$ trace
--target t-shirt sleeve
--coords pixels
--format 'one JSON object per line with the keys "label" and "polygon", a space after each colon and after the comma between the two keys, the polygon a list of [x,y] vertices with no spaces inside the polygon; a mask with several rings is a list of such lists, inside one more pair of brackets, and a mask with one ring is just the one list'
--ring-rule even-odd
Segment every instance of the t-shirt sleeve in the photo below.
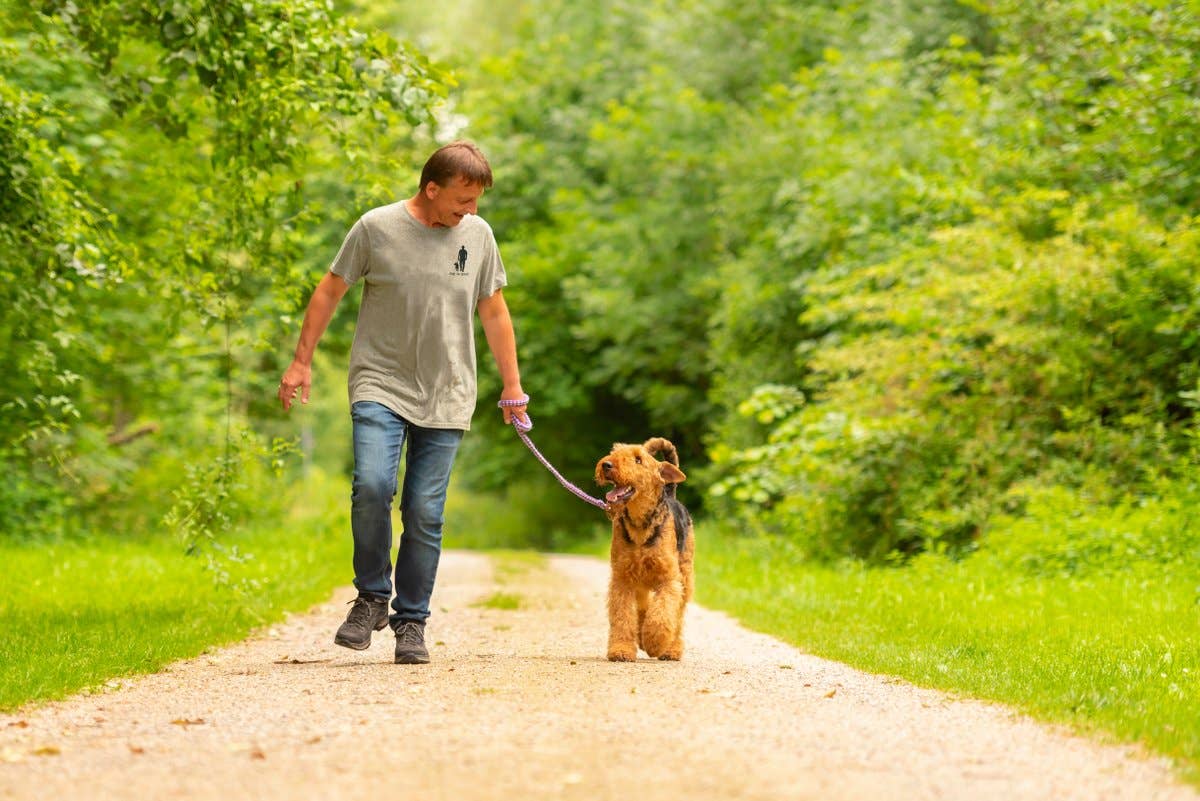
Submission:
{"label": "t-shirt sleeve", "polygon": [[492,233],[489,229],[485,238],[485,247],[481,267],[479,273],[479,298],[491,297],[497,291],[507,285],[506,273],[500,255],[498,246]]}
{"label": "t-shirt sleeve", "polygon": [[353,285],[367,273],[370,265],[369,255],[370,251],[369,235],[361,218],[351,228],[344,241],[330,268],[331,272],[340,276],[349,284]]}

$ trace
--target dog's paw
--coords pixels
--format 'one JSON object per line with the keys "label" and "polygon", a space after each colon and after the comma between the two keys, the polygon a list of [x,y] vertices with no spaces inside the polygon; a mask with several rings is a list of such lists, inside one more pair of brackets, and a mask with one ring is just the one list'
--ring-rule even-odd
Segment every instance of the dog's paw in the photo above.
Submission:
{"label": "dog's paw", "polygon": [[641,634],[642,646],[650,658],[669,658],[668,654],[680,649],[671,647],[676,638],[672,630],[665,628],[644,628]]}
{"label": "dog's paw", "polygon": [[682,657],[682,652],[668,652],[659,655],[657,658],[661,661],[680,661]]}
{"label": "dog's paw", "polygon": [[609,661],[620,662],[633,662],[637,660],[636,651],[618,650],[613,650],[608,653],[607,657]]}

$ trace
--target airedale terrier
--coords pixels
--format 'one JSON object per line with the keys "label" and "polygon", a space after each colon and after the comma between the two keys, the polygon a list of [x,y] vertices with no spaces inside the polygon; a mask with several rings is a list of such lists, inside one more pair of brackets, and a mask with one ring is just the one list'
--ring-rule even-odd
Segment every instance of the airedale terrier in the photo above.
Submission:
{"label": "airedale terrier", "polygon": [[[683,652],[682,628],[685,609],[693,594],[694,532],[689,512],[675,497],[675,485],[685,480],[674,444],[657,436],[640,445],[617,444],[596,466],[596,483],[616,485],[606,496],[606,513],[612,522],[611,571],[608,601],[610,631],[607,656],[610,661],[636,661],[639,647],[654,659],[680,660]],[[665,461],[656,461],[654,453],[664,453]]]}

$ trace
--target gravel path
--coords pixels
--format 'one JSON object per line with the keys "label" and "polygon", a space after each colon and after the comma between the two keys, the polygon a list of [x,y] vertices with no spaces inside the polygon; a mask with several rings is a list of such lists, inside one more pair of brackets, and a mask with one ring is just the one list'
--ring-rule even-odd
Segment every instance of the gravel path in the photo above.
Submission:
{"label": "gravel path", "polygon": [[[361,654],[331,645],[352,590],[241,643],[106,691],[0,718],[0,799],[235,799],[255,797],[330,799],[354,795],[451,800],[513,798],[580,799],[771,799],[1004,799],[1200,800],[1200,794],[1173,779],[1167,763],[1066,735],[990,705],[959,700],[815,658],[737,625],[725,616],[694,606],[687,613],[687,652],[682,663],[611,664],[604,659],[606,564],[586,558],[552,557],[549,566],[497,573],[484,556],[454,552],[445,554],[428,635],[434,662],[426,666],[391,665],[392,638],[384,632]],[[476,605],[498,591],[521,598],[516,610]]]}

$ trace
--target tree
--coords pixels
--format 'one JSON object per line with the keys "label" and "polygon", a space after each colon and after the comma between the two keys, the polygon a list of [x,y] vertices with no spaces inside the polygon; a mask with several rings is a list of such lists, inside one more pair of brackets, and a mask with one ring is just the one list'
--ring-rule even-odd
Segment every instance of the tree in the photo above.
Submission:
{"label": "tree", "polygon": [[[5,314],[0,329],[0,370],[17,378],[0,390],[0,460],[21,479],[10,486],[8,530],[45,523],[47,509],[73,498],[83,502],[116,490],[113,476],[133,468],[120,445],[135,422],[158,426],[156,459],[206,453],[215,433],[222,481],[238,465],[236,428],[273,381],[261,352],[274,349],[279,318],[295,312],[309,283],[303,249],[320,231],[315,216],[339,179],[378,194],[385,175],[403,153],[404,140],[396,133],[432,126],[434,101],[446,91],[448,77],[388,35],[362,33],[320,1],[180,3],[46,2],[31,10],[9,2],[0,37],[6,57],[0,71],[0,156],[0,242]],[[380,151],[380,138],[396,143],[400,154]]]}

